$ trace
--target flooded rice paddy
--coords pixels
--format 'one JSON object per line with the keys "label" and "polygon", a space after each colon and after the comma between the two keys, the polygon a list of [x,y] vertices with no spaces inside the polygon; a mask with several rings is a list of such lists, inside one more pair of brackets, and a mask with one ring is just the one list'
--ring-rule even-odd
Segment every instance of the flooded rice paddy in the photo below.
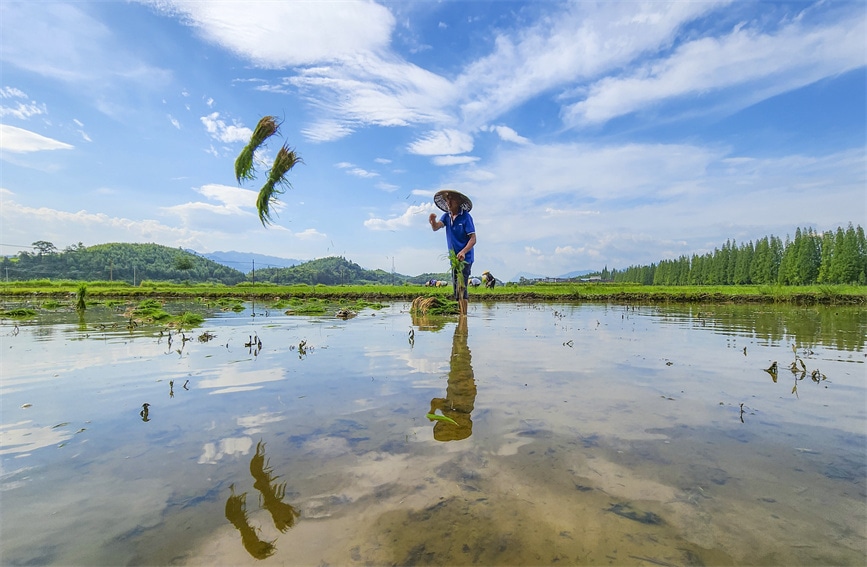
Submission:
{"label": "flooded rice paddy", "polygon": [[[3,321],[0,393],[0,564],[82,565],[863,565],[867,560],[867,382],[865,348],[867,309],[846,307],[732,306],[638,306],[550,303],[472,304],[467,319],[416,319],[405,302],[347,317],[290,315],[258,304],[233,313],[199,307],[207,319],[201,326],[178,333],[143,324],[131,329],[116,309],[93,307],[82,316],[62,309],[28,322]],[[179,312],[190,307],[168,304],[166,311]]]}

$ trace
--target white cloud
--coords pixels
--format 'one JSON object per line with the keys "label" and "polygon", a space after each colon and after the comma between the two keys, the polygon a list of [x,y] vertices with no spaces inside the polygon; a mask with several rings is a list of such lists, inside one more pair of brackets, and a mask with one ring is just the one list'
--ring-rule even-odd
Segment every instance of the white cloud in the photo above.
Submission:
{"label": "white cloud", "polygon": [[103,97],[108,93],[117,94],[122,88],[151,89],[166,85],[171,76],[167,71],[143,62],[121,44],[123,38],[115,37],[113,29],[88,14],[85,4],[52,2],[4,2],[1,58],[2,63],[43,77],[47,77],[80,87],[85,84],[96,107],[104,111],[117,111],[115,115],[123,113],[117,103],[108,103]]}
{"label": "white cloud", "polygon": [[531,26],[513,31],[503,30],[495,38],[491,53],[467,65],[454,83],[462,94],[461,111],[464,119],[469,127],[482,125],[542,93],[564,88],[573,88],[576,83],[622,67],[648,52],[668,47],[675,33],[683,24],[712,11],[723,2],[649,2],[645,3],[621,2],[590,3],[577,2],[557,5]]}
{"label": "white cloud", "polygon": [[67,143],[58,141],[27,130],[4,124],[0,124],[0,150],[16,153],[25,153],[63,149],[72,149],[75,147]]}
{"label": "white cloud", "polygon": [[364,221],[364,226],[369,229],[375,231],[396,230],[411,226],[419,225],[419,220],[435,210],[434,205],[430,204],[414,205],[410,206],[399,216],[386,219],[374,218],[370,218]]}
{"label": "white cloud", "polygon": [[637,111],[660,102],[690,95],[706,95],[739,86],[750,86],[728,95],[732,100],[726,103],[735,110],[776,95],[865,65],[864,38],[867,33],[867,19],[863,11],[834,25],[813,29],[805,28],[800,21],[785,26],[777,34],[764,34],[747,27],[739,27],[726,36],[719,38],[704,37],[681,45],[668,58],[653,60],[624,77],[605,77],[591,86],[585,99],[564,109],[564,121],[576,125],[602,123],[615,117]]}
{"label": "white cloud", "polygon": [[361,168],[354,167],[347,170],[347,174],[362,178],[369,178],[378,177],[379,175],[378,173],[365,170]]}
{"label": "white cloud", "polygon": [[[39,104],[34,101],[26,102],[19,101],[15,101],[13,106],[0,105],[0,118],[7,116],[11,116],[20,120],[25,120],[38,115],[47,114],[47,108],[45,104]],[[0,90],[0,99],[19,98],[27,98],[27,95],[18,89],[6,87]]]}
{"label": "white cloud", "polygon": [[418,155],[432,156],[437,155],[459,154],[472,151],[474,146],[472,136],[463,132],[451,128],[427,133],[424,137],[410,144],[407,149],[411,153]]}
{"label": "white cloud", "polygon": [[446,166],[461,165],[475,162],[479,160],[479,157],[467,156],[436,156],[431,159],[431,162],[438,166]]}
{"label": "white cloud", "polygon": [[15,98],[27,98],[26,93],[16,88],[6,86],[8,87],[0,87],[0,99]]}
{"label": "white cloud", "polygon": [[177,16],[207,40],[251,61],[257,65],[268,68],[280,68],[306,65],[326,61],[335,61],[354,57],[360,52],[379,52],[387,47],[395,21],[390,11],[385,7],[374,2],[346,0],[339,2],[207,2],[176,0],[151,0],[147,2],[160,11]]}
{"label": "white cloud", "polygon": [[221,120],[219,112],[214,112],[206,116],[199,118],[209,134],[215,139],[224,143],[241,142],[245,143],[249,141],[253,131],[235,121],[233,124],[226,124],[225,120]]}
{"label": "white cloud", "polygon": [[167,115],[167,116],[170,122],[176,129],[180,130],[181,126],[178,120],[170,114]]}
{"label": "white cloud", "polygon": [[396,191],[400,186],[384,182],[380,182],[376,184],[377,188],[387,192],[391,192]]}
{"label": "white cloud", "polygon": [[310,126],[301,129],[301,132],[307,140],[314,142],[329,142],[339,140],[353,133],[354,129],[348,124],[335,120],[320,119]]}
{"label": "white cloud", "polygon": [[295,237],[301,240],[322,240],[327,238],[327,235],[313,228],[309,228],[299,232],[294,233]]}
{"label": "white cloud", "polygon": [[496,126],[491,126],[483,127],[481,131],[489,131],[497,134],[501,140],[515,143],[523,145],[529,143],[528,139],[521,136],[513,129],[503,125]]}
{"label": "white cloud", "polygon": [[112,216],[101,213],[90,213],[84,210],[73,212],[44,207],[29,207],[5,198],[0,211],[0,218],[4,227],[4,234],[10,237],[36,240],[40,238],[55,242],[81,242],[92,243],[117,242],[153,242],[171,246],[200,246],[208,240],[208,234],[170,226],[151,219],[132,219]]}

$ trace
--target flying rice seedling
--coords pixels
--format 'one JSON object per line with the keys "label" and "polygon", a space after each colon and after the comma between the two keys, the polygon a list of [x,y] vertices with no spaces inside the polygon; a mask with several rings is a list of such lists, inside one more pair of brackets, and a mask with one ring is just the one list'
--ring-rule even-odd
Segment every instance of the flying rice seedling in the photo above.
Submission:
{"label": "flying rice seedling", "polygon": [[[283,193],[286,187],[292,187],[285,176],[298,162],[304,163],[293,149],[284,144],[278,152],[269,172],[266,181],[258,193],[256,205],[260,221],[265,227],[272,222],[272,206],[276,200],[276,196]],[[254,131],[249,142],[242,150],[235,160],[235,173],[237,182],[250,181],[256,178],[254,156],[257,150],[272,136],[277,133],[280,125],[275,116],[266,116],[261,118]]]}
{"label": "flying rice seedling", "polygon": [[279,125],[274,116],[264,116],[259,121],[254,131],[248,144],[242,149],[235,162],[235,173],[238,184],[241,184],[242,180],[251,180],[255,179],[254,155],[256,150],[270,137],[277,132]]}
{"label": "flying rice seedling", "polygon": [[256,205],[260,220],[264,227],[271,223],[271,206],[276,200],[276,195],[282,194],[286,187],[292,188],[285,176],[298,162],[304,163],[293,149],[284,144],[278,152],[265,183],[259,192]]}

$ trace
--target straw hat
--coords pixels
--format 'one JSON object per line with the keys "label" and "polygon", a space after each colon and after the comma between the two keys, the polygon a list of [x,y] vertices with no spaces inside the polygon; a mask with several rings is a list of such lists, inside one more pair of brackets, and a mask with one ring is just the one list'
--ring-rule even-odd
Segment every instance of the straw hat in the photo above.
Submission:
{"label": "straw hat", "polygon": [[468,212],[472,209],[472,202],[468,197],[457,191],[453,190],[441,190],[434,195],[434,202],[438,208],[448,213],[449,211],[447,200],[447,196],[450,195],[456,196],[461,201],[460,208],[462,210]]}

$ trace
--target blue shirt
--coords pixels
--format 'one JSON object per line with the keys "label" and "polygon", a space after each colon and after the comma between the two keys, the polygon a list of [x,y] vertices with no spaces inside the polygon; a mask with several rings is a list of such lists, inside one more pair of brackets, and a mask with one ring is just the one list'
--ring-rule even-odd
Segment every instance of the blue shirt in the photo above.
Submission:
{"label": "blue shirt", "polygon": [[[471,215],[467,212],[462,210],[455,218],[452,224],[450,213],[446,212],[441,216],[440,220],[445,226],[448,248],[457,254],[466,246],[470,239],[470,235],[475,233],[474,223]],[[472,264],[474,260],[474,247],[466,253],[465,260],[467,263]]]}

